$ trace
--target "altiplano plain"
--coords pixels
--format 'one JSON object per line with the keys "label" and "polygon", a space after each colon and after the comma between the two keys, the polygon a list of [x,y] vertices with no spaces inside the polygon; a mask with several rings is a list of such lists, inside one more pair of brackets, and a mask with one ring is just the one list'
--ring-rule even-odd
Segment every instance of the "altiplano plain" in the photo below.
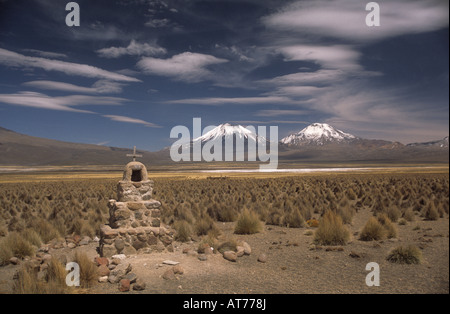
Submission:
{"label": "altiplano plain", "polygon": [[[449,293],[449,191],[448,167],[438,167],[397,167],[365,169],[343,172],[323,171],[301,174],[293,172],[252,173],[244,172],[149,172],[149,178],[154,180],[154,197],[162,202],[161,221],[176,234],[171,250],[144,252],[127,255],[121,263],[130,264],[134,275],[147,284],[145,290],[128,292],[157,294],[238,293],[284,294],[311,293]],[[115,197],[115,186],[120,178],[119,172],[68,172],[44,173],[9,173],[0,175],[2,219],[2,249],[8,246],[6,240],[11,234],[28,235],[32,229],[38,234],[29,255],[20,257],[17,265],[10,263],[3,250],[0,271],[0,290],[5,293],[14,292],[14,273],[30,261],[42,255],[42,248],[47,246],[46,253],[67,262],[74,258],[75,252],[84,252],[92,262],[97,255],[99,226],[108,220],[107,200]],[[324,220],[324,213],[331,210],[340,217],[350,236],[344,244],[322,245],[315,234]],[[363,241],[361,235],[370,217],[378,217],[388,216],[394,235],[385,234],[375,240]],[[386,259],[394,249],[410,246],[418,247],[421,255],[419,264],[398,264]],[[247,242],[251,248],[251,254],[240,257],[234,262],[227,261],[218,250],[226,242],[237,243]],[[262,227],[253,234],[236,234],[236,225],[244,210],[256,213]],[[95,279],[93,284],[81,291],[85,293],[120,293],[117,284],[99,283]],[[365,267],[371,262],[377,262],[380,268],[380,286],[367,287],[365,279],[369,272]],[[164,274],[174,266],[163,264],[167,260],[177,261],[183,272],[166,280]],[[68,245],[74,237],[89,237],[90,241],[84,244]],[[39,233],[38,225],[54,232],[55,239]],[[201,248],[207,243],[214,253],[205,255]],[[188,231],[179,229],[184,221],[190,226]],[[264,254],[267,262],[262,263],[257,259]],[[42,283],[45,287],[45,276],[39,272]],[[188,232],[184,240],[176,235]],[[73,293],[73,290],[62,289],[58,292]]]}

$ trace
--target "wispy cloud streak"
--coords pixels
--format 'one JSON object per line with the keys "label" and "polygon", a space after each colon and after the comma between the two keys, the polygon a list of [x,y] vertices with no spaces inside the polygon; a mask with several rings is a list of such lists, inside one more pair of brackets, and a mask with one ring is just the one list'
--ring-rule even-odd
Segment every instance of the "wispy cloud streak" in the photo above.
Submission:
{"label": "wispy cloud streak", "polygon": [[113,80],[111,81],[134,82],[141,82],[138,79],[128,76],[116,73],[101,69],[100,68],[85,64],[81,64],[46,58],[25,56],[21,54],[0,48],[0,64],[10,67],[19,68],[38,68],[47,71],[54,71],[64,73],[73,76],[79,76],[91,78]]}

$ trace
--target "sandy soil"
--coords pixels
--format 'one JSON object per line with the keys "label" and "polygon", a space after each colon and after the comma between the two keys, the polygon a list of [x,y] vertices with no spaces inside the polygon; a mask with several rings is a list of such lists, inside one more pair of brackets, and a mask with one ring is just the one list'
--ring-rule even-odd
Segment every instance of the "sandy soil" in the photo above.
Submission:
{"label": "sandy soil", "polygon": [[[361,293],[449,293],[449,217],[442,218],[437,221],[424,221],[417,217],[415,222],[411,222],[406,225],[397,225],[398,237],[392,240],[365,242],[358,240],[357,234],[371,215],[370,210],[366,209],[357,213],[350,228],[353,238],[350,243],[339,248],[333,247],[311,248],[312,236],[306,234],[309,228],[294,229],[266,225],[263,232],[251,235],[233,235],[234,223],[218,223],[223,238],[232,237],[246,241],[252,247],[252,253],[238,258],[237,262],[230,262],[224,259],[221,254],[208,255],[207,261],[200,261],[197,256],[183,254],[183,249],[189,247],[194,249],[198,247],[198,242],[184,243],[175,243],[175,251],[171,253],[158,253],[130,256],[122,262],[132,264],[134,274],[145,281],[147,286],[142,292],[132,291],[127,293],[170,294],[198,294],[202,293],[223,294],[274,294]],[[398,245],[414,244],[422,249],[423,261],[418,265],[401,265],[388,262],[386,258],[390,251]],[[368,287],[364,281],[370,271],[365,271],[368,262],[377,262],[380,267],[380,287]],[[12,277],[18,266],[9,265],[0,268],[0,291],[9,293]],[[176,279],[168,280],[162,278],[162,274],[172,266],[161,264],[166,260],[179,262],[185,273],[181,275],[176,275]],[[116,284],[103,283],[95,285],[89,293],[120,293]],[[95,256],[95,244],[78,248],[86,250],[91,257]],[[261,253],[267,254],[267,262],[263,263],[256,261]],[[57,254],[70,253],[67,249],[61,249]]]}

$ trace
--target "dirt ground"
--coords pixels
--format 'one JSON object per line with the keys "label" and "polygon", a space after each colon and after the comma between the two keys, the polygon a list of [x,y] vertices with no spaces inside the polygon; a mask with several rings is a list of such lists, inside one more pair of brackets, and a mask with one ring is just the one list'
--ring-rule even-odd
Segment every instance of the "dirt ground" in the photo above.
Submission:
{"label": "dirt ground", "polygon": [[[198,242],[184,243],[175,242],[173,253],[157,253],[128,256],[122,263],[130,263],[135,274],[146,282],[146,290],[138,292],[132,290],[128,293],[167,294],[344,294],[374,293],[431,294],[449,293],[449,217],[441,218],[436,221],[425,221],[416,216],[416,221],[403,225],[397,225],[398,233],[397,239],[365,242],[359,240],[357,235],[372,213],[366,209],[358,212],[349,227],[353,236],[351,242],[341,247],[311,247],[313,236],[308,234],[309,228],[288,228],[265,225],[263,232],[251,235],[233,235],[234,223],[217,223],[223,239],[232,237],[246,241],[252,248],[251,254],[239,257],[236,262],[226,261],[220,253],[208,255],[207,261],[200,261],[197,256],[182,254],[185,247],[198,248]],[[396,246],[413,244],[421,248],[423,255],[422,264],[416,265],[394,264],[386,260],[387,255]],[[9,265],[0,268],[0,292],[11,293],[12,277],[18,266]],[[370,271],[365,270],[368,262],[377,262],[380,267],[380,286],[367,287],[365,280]],[[177,261],[184,271],[183,275],[176,275],[176,279],[168,280],[162,278],[162,274],[172,266],[163,264],[165,260]],[[117,284],[99,283],[88,291],[94,294],[112,294],[119,293]],[[95,257],[95,243],[77,248],[87,251],[90,256]],[[258,256],[263,253],[267,255],[267,263],[258,262]],[[68,249],[57,250],[52,254],[68,254],[73,253]]]}
{"label": "dirt ground", "polygon": [[[126,260],[133,265],[133,271],[147,283],[147,288],[144,293],[198,294],[203,293],[236,294],[269,294],[366,293],[449,293],[449,219],[445,218],[437,221],[418,221],[402,226],[398,226],[398,240],[367,242],[359,241],[356,237],[341,250],[328,250],[324,247],[320,249],[311,250],[312,236],[305,235],[306,228],[295,229],[272,226],[265,226],[265,230],[261,233],[243,236],[233,235],[234,223],[219,224],[224,237],[236,237],[249,243],[252,249],[251,255],[240,257],[235,263],[227,261],[219,254],[208,255],[208,261],[199,261],[197,257],[181,253],[185,246],[197,247],[199,243],[181,244],[173,253],[133,256]],[[388,262],[386,258],[390,251],[398,245],[414,244],[422,248],[423,262],[419,265],[399,265]],[[380,267],[380,287],[368,287],[364,281],[370,271],[365,271],[368,262],[377,262]],[[177,275],[177,280],[165,280],[161,276],[169,266],[160,263],[167,259],[179,262],[184,270],[184,275]],[[353,226],[350,226],[352,233],[360,231],[371,214],[368,210],[360,213],[355,217]],[[93,290],[94,293],[117,293],[117,287],[113,285],[102,285]],[[267,262],[263,263],[256,261],[261,253],[267,254]],[[351,257],[349,253],[357,253],[360,257]],[[416,226],[420,226],[420,230],[413,230]]]}

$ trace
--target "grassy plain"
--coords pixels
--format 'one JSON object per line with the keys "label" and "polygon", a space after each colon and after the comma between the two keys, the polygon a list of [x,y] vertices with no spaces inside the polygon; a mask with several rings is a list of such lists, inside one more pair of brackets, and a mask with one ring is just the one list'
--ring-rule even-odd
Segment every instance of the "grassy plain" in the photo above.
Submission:
{"label": "grassy plain", "polygon": [[[320,272],[308,287],[292,285],[288,290],[286,282],[268,283],[276,290],[266,291],[258,288],[252,291],[266,293],[333,292],[318,283],[330,281],[326,269],[348,274],[343,291],[353,292],[351,279],[355,274],[349,272],[345,265],[358,263],[347,256],[358,256],[359,260],[368,262],[368,258],[382,260],[391,252],[413,252],[419,248],[423,254],[416,271],[384,262],[383,266],[393,272],[392,277],[402,280],[420,271],[420,279],[426,281],[421,285],[413,284],[409,288],[390,282],[385,292],[448,292],[449,165],[428,166],[422,165],[360,167],[340,164],[328,166],[334,168],[359,168],[350,170],[318,168],[314,171],[299,172],[204,172],[197,170],[158,171],[149,167],[149,177],[155,181],[154,198],[162,202],[162,221],[177,231],[178,248],[191,243],[195,246],[206,242],[218,248],[222,242],[240,236],[249,242],[254,250],[267,253],[272,261],[260,276],[250,278],[256,286],[262,286],[267,274],[286,275],[286,280],[302,277],[307,269]],[[5,173],[0,174],[0,264],[6,265],[12,256],[23,258],[32,255],[41,244],[72,235],[96,237],[100,225],[108,221],[107,200],[116,197],[116,185],[123,175],[120,170],[112,169],[75,171],[62,169],[52,171]],[[218,285],[214,291],[202,290],[193,284],[190,293],[230,293],[229,288],[239,286],[236,282],[230,282],[230,287]],[[250,260],[245,260],[243,274],[233,268],[226,271],[237,272],[238,278],[246,278],[247,270],[262,268]],[[296,269],[286,265],[290,259],[299,261]],[[189,287],[196,280],[194,276],[182,286]],[[161,286],[168,292],[174,292],[166,284]],[[402,250],[400,244],[408,244],[408,250]],[[330,252],[320,248],[332,245]],[[258,228],[250,228],[257,219]],[[198,271],[193,264],[192,276]],[[409,260],[407,255],[396,260]],[[325,267],[316,270],[313,265]],[[365,291],[362,285],[357,291]],[[151,275],[143,272],[142,277]],[[214,167],[207,170],[219,170]]]}
{"label": "grassy plain", "polygon": [[[163,217],[170,226],[178,221],[186,222],[198,229],[200,225],[213,229],[216,221],[236,221],[241,213],[246,210],[256,213],[262,222],[276,225],[302,227],[305,221],[318,218],[328,210],[333,210],[343,217],[344,223],[350,223],[356,211],[364,207],[370,208],[375,214],[397,212],[397,216],[411,216],[411,211],[425,216],[427,208],[433,206],[433,212],[448,213],[448,166],[425,167],[420,165],[399,167],[357,167],[347,168],[343,165],[333,165],[333,168],[313,168],[276,172],[253,172],[241,169],[237,172],[216,172],[190,170],[170,171],[149,171],[149,177],[155,181],[154,197],[162,202]],[[97,235],[99,226],[107,221],[107,201],[115,197],[116,185],[123,175],[118,171],[67,171],[63,169],[52,171],[8,173],[0,174],[0,234],[11,232],[25,232],[29,229],[64,236],[70,233],[92,236]]]}

